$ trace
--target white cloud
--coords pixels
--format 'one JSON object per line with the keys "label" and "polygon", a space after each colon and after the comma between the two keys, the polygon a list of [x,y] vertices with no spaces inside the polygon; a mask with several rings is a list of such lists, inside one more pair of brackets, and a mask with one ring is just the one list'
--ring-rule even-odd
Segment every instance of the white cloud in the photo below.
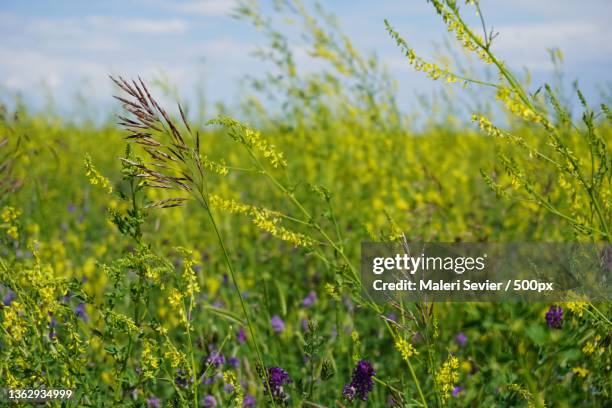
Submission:
{"label": "white cloud", "polygon": [[[73,40],[83,41],[91,39],[91,35],[98,35],[102,38],[111,38],[120,33],[149,34],[183,34],[189,29],[188,23],[181,19],[151,19],[137,18],[109,17],[92,15],[81,18],[67,17],[56,17],[52,18],[44,17],[26,19],[15,16],[11,22],[14,26],[18,24],[27,33],[41,36],[46,40],[61,38],[68,41]],[[106,47],[111,48],[112,41],[108,41]],[[0,23],[4,20],[0,14]]]}
{"label": "white cloud", "polygon": [[210,58],[240,60],[246,60],[250,59],[250,54],[254,47],[250,44],[244,42],[240,42],[226,38],[217,38],[215,39],[211,39],[207,42],[190,47],[187,51],[189,56],[195,58],[203,57],[206,58]]}
{"label": "white cloud", "polygon": [[575,21],[540,22],[529,24],[501,25],[495,28],[500,34],[494,42],[494,50],[509,60],[513,60],[534,71],[552,69],[552,64],[549,59],[547,49],[556,47],[561,49],[565,55],[568,63],[580,63],[600,60],[608,57],[612,51],[612,38],[611,31],[591,21]]}
{"label": "white cloud", "polygon": [[192,13],[209,16],[221,16],[228,15],[233,9],[235,5],[235,1],[231,0],[188,0],[190,1],[174,2],[171,7],[178,11],[188,13]]}
{"label": "white cloud", "polygon": [[186,21],[179,19],[134,19],[122,18],[93,16],[86,18],[87,22],[91,24],[91,28],[99,30],[109,30],[143,34],[180,34],[188,31],[188,25]]}

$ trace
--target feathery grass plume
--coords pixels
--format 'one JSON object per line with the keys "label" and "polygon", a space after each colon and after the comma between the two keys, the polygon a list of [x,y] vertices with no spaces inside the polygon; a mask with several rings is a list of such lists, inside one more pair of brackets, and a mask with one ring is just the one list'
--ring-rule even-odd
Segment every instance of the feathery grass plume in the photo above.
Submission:
{"label": "feathery grass plume", "polygon": [[130,117],[120,116],[120,123],[130,134],[126,137],[129,141],[141,146],[151,159],[151,163],[140,163],[123,157],[122,160],[142,171],[139,175],[149,187],[181,190],[191,193],[195,189],[205,191],[204,164],[199,151],[200,147],[199,134],[193,132],[179,104],[179,109],[184,131],[180,130],[176,123],[151,95],[144,82],[139,78],[138,82],[132,79],[131,83],[120,77],[116,78],[111,76],[111,80],[128,95],[128,99],[121,96],[113,96],[119,101]]}
{"label": "feathery grass plume", "polygon": [[[115,78],[111,76],[112,81],[129,97],[115,96],[129,116],[120,116],[120,123],[130,134],[125,138],[130,142],[141,146],[148,154],[151,161],[146,163],[126,158],[120,160],[141,171],[138,175],[148,187],[172,190],[187,193],[199,203],[205,211],[214,230],[250,333],[250,343],[253,347],[260,365],[264,365],[256,332],[239,285],[236,273],[209,203],[210,194],[207,182],[207,170],[223,175],[227,173],[227,169],[223,164],[213,163],[200,154],[200,134],[191,127],[181,106],[177,104],[181,120],[181,125],[177,124],[160,104],[155,100],[142,80],[128,82],[121,77]],[[274,165],[280,165],[284,163],[281,155],[275,152],[274,148],[261,139],[258,134],[242,129],[243,143],[248,147],[259,151]],[[193,306],[193,296],[191,296],[187,312],[182,308],[185,315],[183,320],[187,325],[187,334],[190,347],[191,371],[197,373],[187,316],[189,315]],[[183,205],[184,200],[180,197],[164,203],[158,203],[158,207]],[[184,302],[176,293],[172,300],[176,307]],[[194,404],[198,404],[198,387],[193,385]]]}

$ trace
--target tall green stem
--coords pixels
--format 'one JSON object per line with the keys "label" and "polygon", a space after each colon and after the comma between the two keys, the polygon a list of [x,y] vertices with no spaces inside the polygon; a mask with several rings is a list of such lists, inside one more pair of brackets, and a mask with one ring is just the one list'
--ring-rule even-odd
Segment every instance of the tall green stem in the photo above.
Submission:
{"label": "tall green stem", "polygon": [[259,347],[255,329],[254,328],[245,302],[239,286],[233,266],[216,222],[210,208],[202,196],[200,202],[206,211],[208,215],[223,253],[227,268],[230,273],[231,278],[239,298],[241,306],[249,331],[252,343],[254,347],[258,360],[263,372],[265,383],[274,406],[277,406],[272,395],[268,378],[267,370],[262,357]]}

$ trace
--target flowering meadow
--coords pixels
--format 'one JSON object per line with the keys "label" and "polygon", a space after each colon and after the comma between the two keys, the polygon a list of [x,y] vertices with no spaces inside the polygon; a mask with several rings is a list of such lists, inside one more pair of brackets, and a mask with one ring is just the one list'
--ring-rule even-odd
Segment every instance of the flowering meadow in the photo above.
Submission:
{"label": "flowering meadow", "polygon": [[[323,10],[292,1],[280,2],[274,12],[291,19],[324,69],[314,72],[298,66],[283,26],[250,3],[241,4],[236,16],[260,29],[266,40],[259,56],[271,63],[269,76],[249,78],[251,89],[235,112],[219,107],[218,112],[199,119],[195,107],[168,98],[161,89],[143,79],[113,76],[117,113],[104,123],[79,122],[48,112],[32,112],[21,103],[0,110],[0,387],[8,389],[71,389],[72,399],[48,401],[51,406],[225,407],[286,406],[321,407],[463,407],[609,407],[612,401],[612,316],[610,303],[578,298],[556,303],[374,303],[361,292],[359,269],[360,242],[611,242],[612,233],[612,120],[606,95],[599,101],[586,101],[578,87],[562,90],[555,84],[536,84],[494,53],[496,34],[490,29],[477,1],[430,0],[431,12],[438,14],[459,54],[471,61],[472,67],[424,59],[390,17],[381,28],[415,74],[446,83],[449,92],[446,104],[422,107],[432,115],[421,121],[398,107],[393,79],[377,59],[360,53]],[[455,112],[467,97],[473,110],[463,118]],[[465,15],[483,17],[469,25]],[[275,99],[275,109],[268,109],[267,99]],[[560,63],[560,50],[550,56]]]}

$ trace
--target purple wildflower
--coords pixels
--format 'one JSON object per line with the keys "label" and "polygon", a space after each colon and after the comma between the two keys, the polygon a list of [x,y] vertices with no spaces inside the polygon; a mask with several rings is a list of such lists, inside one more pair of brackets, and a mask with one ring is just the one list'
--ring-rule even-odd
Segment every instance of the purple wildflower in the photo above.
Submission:
{"label": "purple wildflower", "polygon": [[161,402],[159,398],[155,396],[150,396],[147,400],[147,408],[160,408],[161,406]]}
{"label": "purple wildflower", "polygon": [[75,204],[71,203],[69,203],[67,207],[68,212],[73,213],[76,211],[76,207]]}
{"label": "purple wildflower", "polygon": [[312,291],[302,300],[302,304],[304,307],[308,307],[312,305],[316,302],[317,298],[316,292]]}
{"label": "purple wildflower", "polygon": [[392,407],[400,407],[401,405],[395,398],[393,395],[390,395],[387,400],[387,406]]}
{"label": "purple wildflower", "polygon": [[459,332],[454,338],[455,343],[460,346],[463,347],[467,344],[468,339],[464,332]]}
{"label": "purple wildflower", "polygon": [[459,386],[455,386],[452,391],[452,396],[454,397],[458,397],[461,392],[463,391],[463,387]]}
{"label": "purple wildflower", "polygon": [[182,388],[186,388],[193,382],[193,378],[187,378],[184,371],[181,369],[177,369],[177,374],[175,378],[175,384],[180,387]]}
{"label": "purple wildflower", "polygon": [[203,376],[201,382],[204,385],[209,385],[213,383],[215,381],[216,377],[216,376],[212,375],[214,376]]}
{"label": "purple wildflower", "polygon": [[348,296],[344,296],[343,298],[343,302],[346,308],[349,313],[353,313],[355,308],[354,304]]}
{"label": "purple wildflower", "polygon": [[288,373],[279,367],[270,367],[268,370],[268,384],[267,386],[264,379],[265,393],[271,392],[273,399],[277,402],[282,402],[288,400],[288,395],[284,391],[283,386],[293,383]]}
{"label": "purple wildflower", "polygon": [[202,405],[205,407],[216,407],[217,405],[216,399],[215,399],[213,395],[209,395],[205,396],[202,402]]}
{"label": "purple wildflower", "polygon": [[233,393],[235,389],[235,387],[231,384],[228,383],[224,385],[224,391],[229,394]]}
{"label": "purple wildflower", "polygon": [[285,327],[285,323],[284,322],[278,315],[274,315],[271,319],[270,323],[271,323],[272,328],[275,332],[279,333],[283,331]]}
{"label": "purple wildflower", "polygon": [[246,333],[244,329],[245,328],[240,328],[237,333],[236,336],[237,341],[242,344],[243,343],[246,341]]}
{"label": "purple wildflower", "polygon": [[376,374],[371,364],[366,360],[360,360],[354,370],[353,370],[351,383],[344,386],[343,393],[344,396],[351,401],[357,396],[363,401],[367,401],[368,393],[373,389],[373,382],[372,377],[376,375]]}
{"label": "purple wildflower", "polygon": [[16,294],[12,291],[9,290],[9,291],[3,298],[2,302],[4,306],[9,306],[16,297]]}
{"label": "purple wildflower", "polygon": [[546,317],[546,322],[549,328],[553,329],[561,329],[563,322],[563,310],[561,306],[551,305],[548,312],[546,314],[545,319]]}
{"label": "purple wildflower", "polygon": [[254,396],[249,394],[247,394],[244,398],[243,403],[243,407],[247,408],[248,407],[254,407],[256,404],[256,400]]}
{"label": "purple wildflower", "polygon": [[51,315],[51,318],[49,324],[49,336],[48,334],[49,339],[53,339],[57,337],[57,333],[55,332],[55,328],[57,325],[57,320],[55,317]]}
{"label": "purple wildflower", "polygon": [[238,368],[240,366],[240,362],[239,358],[235,357],[230,357],[228,360],[228,364],[234,368]]}
{"label": "purple wildflower", "polygon": [[344,397],[350,401],[354,401],[352,400],[354,399],[356,394],[356,390],[355,387],[350,384],[346,384],[343,388],[343,392],[342,393]]}
{"label": "purple wildflower", "polygon": [[224,364],[225,363],[225,359],[224,355],[220,353],[220,352],[213,349],[211,353],[207,359],[207,363],[214,366],[214,367],[218,367]]}
{"label": "purple wildflower", "polygon": [[88,316],[85,309],[85,303],[80,303],[76,306],[75,310],[75,314],[84,321],[86,321],[88,320]]}

